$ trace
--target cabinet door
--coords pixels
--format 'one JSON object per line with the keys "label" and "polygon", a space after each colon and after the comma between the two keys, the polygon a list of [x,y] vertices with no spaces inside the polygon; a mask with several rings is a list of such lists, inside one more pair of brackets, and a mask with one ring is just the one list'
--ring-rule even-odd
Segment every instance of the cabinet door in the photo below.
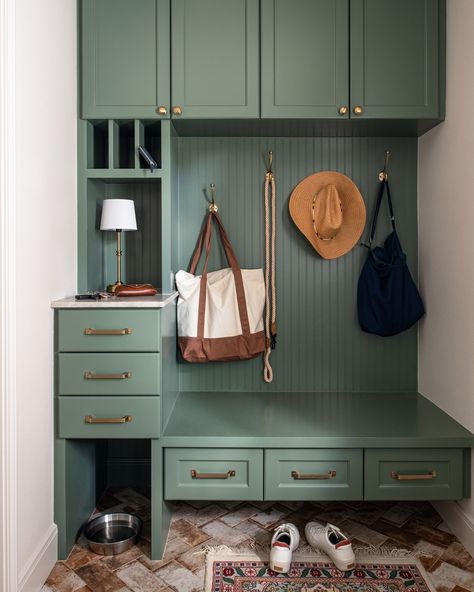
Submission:
{"label": "cabinet door", "polygon": [[172,0],[172,104],[181,110],[180,118],[258,118],[259,112],[259,0]]}
{"label": "cabinet door", "polygon": [[351,0],[351,109],[353,117],[357,117],[353,110],[357,105],[363,109],[358,117],[373,118],[433,118],[439,116],[439,31],[438,0]]}
{"label": "cabinet door", "polygon": [[169,109],[170,97],[170,14],[169,0],[82,0],[82,118],[126,118],[159,117],[156,109],[160,104]]}
{"label": "cabinet door", "polygon": [[349,110],[343,115],[339,114],[339,108],[349,106],[349,0],[262,0],[261,39],[262,65],[262,118],[347,118]]}

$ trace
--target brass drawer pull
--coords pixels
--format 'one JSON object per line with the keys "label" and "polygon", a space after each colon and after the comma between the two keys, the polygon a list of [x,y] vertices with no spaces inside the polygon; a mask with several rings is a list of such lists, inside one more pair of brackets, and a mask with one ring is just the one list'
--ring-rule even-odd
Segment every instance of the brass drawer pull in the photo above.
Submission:
{"label": "brass drawer pull", "polygon": [[129,423],[133,420],[133,416],[128,415],[126,416],[115,418],[95,418],[91,415],[87,415],[84,419],[85,423],[90,424],[120,424]]}
{"label": "brass drawer pull", "polygon": [[132,334],[132,328],[114,329],[104,329],[84,328],[84,335],[128,335]]}
{"label": "brass drawer pull", "polygon": [[291,471],[291,476],[296,480],[327,480],[336,477],[336,470],[331,470],[326,473],[320,474],[302,474],[298,471]]}
{"label": "brass drawer pull", "polygon": [[397,480],[401,481],[420,480],[431,480],[437,478],[437,473],[434,469],[433,471],[427,473],[417,474],[401,474],[396,471],[391,471],[391,478]]}
{"label": "brass drawer pull", "polygon": [[192,469],[191,474],[192,479],[227,479],[236,476],[236,470],[230,470],[225,473],[198,473],[196,470]]}
{"label": "brass drawer pull", "polygon": [[107,374],[98,374],[88,371],[84,372],[84,379],[89,380],[122,380],[131,378],[131,372],[127,372]]}

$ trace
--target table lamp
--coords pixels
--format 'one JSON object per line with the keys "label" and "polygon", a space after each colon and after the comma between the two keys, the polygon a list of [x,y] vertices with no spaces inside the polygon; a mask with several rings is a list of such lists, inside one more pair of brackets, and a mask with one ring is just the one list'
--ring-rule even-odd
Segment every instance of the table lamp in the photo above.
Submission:
{"label": "table lamp", "polygon": [[134,201],[127,199],[104,199],[102,206],[102,214],[101,218],[100,229],[104,231],[115,231],[117,238],[117,249],[116,253],[117,259],[117,279],[116,283],[107,287],[108,292],[114,293],[117,287],[122,285],[121,268],[121,259],[122,255],[121,244],[121,235],[122,231],[126,231],[137,230],[136,218],[135,214]]}

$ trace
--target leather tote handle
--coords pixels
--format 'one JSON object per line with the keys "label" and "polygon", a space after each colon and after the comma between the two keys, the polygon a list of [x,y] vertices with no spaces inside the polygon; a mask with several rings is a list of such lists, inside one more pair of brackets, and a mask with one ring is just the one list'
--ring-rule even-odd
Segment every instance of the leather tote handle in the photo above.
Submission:
{"label": "leather tote handle", "polygon": [[387,180],[381,181],[377,198],[375,211],[374,213],[369,240],[369,249],[371,247],[375,234],[378,217],[384,193],[385,187],[387,190],[387,196],[390,215],[391,219],[391,223],[393,231],[396,231],[395,220],[389,185]]}
{"label": "leather tote handle", "polygon": [[208,216],[207,222],[201,233],[189,270],[189,272],[195,274],[196,269],[204,247],[206,256],[203,270],[201,278],[200,288],[198,318],[197,337],[202,339],[204,336],[204,331],[207,285],[207,274],[208,262],[211,249],[212,225],[213,220],[217,223],[221,240],[226,256],[229,265],[233,271],[242,332],[245,335],[250,335],[250,330],[245,293],[241,271],[238,261],[222,222],[216,212],[210,212]]}

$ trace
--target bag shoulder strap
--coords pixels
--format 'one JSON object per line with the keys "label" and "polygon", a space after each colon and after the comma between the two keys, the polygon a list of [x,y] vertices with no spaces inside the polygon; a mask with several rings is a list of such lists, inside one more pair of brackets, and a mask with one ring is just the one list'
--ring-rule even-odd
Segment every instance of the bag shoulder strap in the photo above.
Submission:
{"label": "bag shoulder strap", "polygon": [[391,219],[391,223],[393,231],[396,231],[395,219],[394,214],[389,185],[387,180],[383,180],[380,184],[373,218],[372,223],[371,230],[369,238],[369,248],[371,248],[372,243],[375,236],[376,227],[379,213],[382,201],[386,187],[387,193],[388,205]]}
{"label": "bag shoulder strap", "polygon": [[201,278],[199,301],[198,318],[197,337],[202,339],[204,335],[205,318],[207,283],[207,272],[209,257],[211,249],[212,227],[213,220],[217,223],[220,237],[226,256],[229,265],[233,272],[240,320],[243,335],[250,335],[250,327],[247,310],[247,306],[243,281],[241,270],[236,256],[222,222],[216,212],[211,211],[208,215],[207,221],[201,232],[188,272],[194,275],[203,250],[204,248],[206,254],[204,266]]}
{"label": "bag shoulder strap", "polygon": [[203,273],[207,273],[207,267],[210,251],[212,231],[212,221],[214,219],[218,226],[220,239],[224,249],[229,266],[233,269],[240,269],[238,261],[224,226],[217,213],[211,211],[208,215],[206,224],[203,227],[199,236],[196,248],[193,255],[189,268],[189,273],[195,274],[195,273],[204,248],[206,252],[206,256]]}

